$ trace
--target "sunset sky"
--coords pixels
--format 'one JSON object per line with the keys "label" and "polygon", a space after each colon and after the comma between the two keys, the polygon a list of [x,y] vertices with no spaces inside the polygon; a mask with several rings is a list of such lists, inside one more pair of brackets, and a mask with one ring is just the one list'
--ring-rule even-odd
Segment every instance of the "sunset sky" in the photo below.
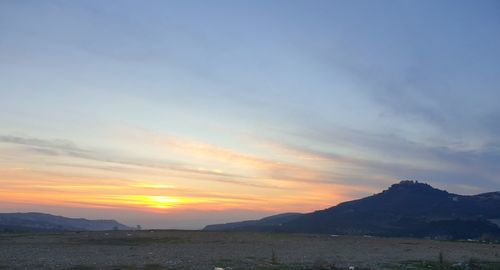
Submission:
{"label": "sunset sky", "polygon": [[0,5],[0,212],[43,212],[74,217],[116,219],[128,225],[140,224],[147,228],[200,228],[207,224],[255,218],[282,212],[307,212],[376,193],[401,179],[415,179],[455,193],[470,194],[500,190],[500,1],[431,1],[307,0],[123,1],[114,0],[36,1],[1,0]]}

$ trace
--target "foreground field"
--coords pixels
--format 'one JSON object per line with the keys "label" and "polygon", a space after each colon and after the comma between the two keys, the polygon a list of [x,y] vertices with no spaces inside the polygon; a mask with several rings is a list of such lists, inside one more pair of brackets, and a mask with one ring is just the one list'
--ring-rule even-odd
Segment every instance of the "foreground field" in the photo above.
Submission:
{"label": "foreground field", "polygon": [[112,232],[92,232],[45,234],[0,234],[0,269],[123,269],[208,269],[212,270],[216,267],[228,269],[336,269],[352,266],[357,268],[376,269],[500,269],[500,245],[411,239],[316,235],[252,233],[226,233],[187,231],[114,231]]}

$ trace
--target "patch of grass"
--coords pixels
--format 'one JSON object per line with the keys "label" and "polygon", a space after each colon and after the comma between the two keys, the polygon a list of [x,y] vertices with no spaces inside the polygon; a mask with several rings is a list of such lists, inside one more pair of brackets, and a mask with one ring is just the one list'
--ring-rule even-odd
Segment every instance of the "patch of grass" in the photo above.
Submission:
{"label": "patch of grass", "polygon": [[312,268],[307,268],[306,266],[297,264],[282,264],[278,262],[272,263],[267,259],[260,259],[254,257],[250,260],[243,261],[227,259],[220,259],[213,262],[213,267],[219,267],[227,269],[228,268],[235,270],[309,270]]}
{"label": "patch of grass", "polygon": [[144,267],[145,270],[158,270],[165,269],[164,267],[159,264],[146,264]]}
{"label": "patch of grass", "polygon": [[499,270],[500,268],[500,262],[482,262],[484,263],[479,263],[480,267],[479,269],[484,270]]}
{"label": "patch of grass", "polygon": [[136,270],[140,269],[139,267],[134,264],[132,265],[121,265],[113,266],[112,269],[127,270]]}
{"label": "patch of grass", "polygon": [[173,269],[169,267],[163,266],[160,264],[145,264],[144,266],[130,265],[123,265],[115,266],[111,269],[128,270],[173,270]]}
{"label": "patch of grass", "polygon": [[277,264],[279,265],[265,265],[257,266],[254,268],[250,268],[253,270],[302,270],[307,269],[302,266],[296,265]]}
{"label": "patch of grass", "polygon": [[383,265],[383,269],[394,270],[457,270],[500,270],[500,262],[480,262],[476,260],[471,260],[470,262],[459,264],[453,264],[445,261],[441,261],[410,261],[402,263],[394,263]]}
{"label": "patch of grass", "polygon": [[[399,265],[399,269],[404,270],[424,270],[422,269],[431,270],[459,270],[460,268],[457,269],[450,264],[446,262],[442,261],[437,261],[433,262],[427,261],[416,261],[412,262],[408,262],[400,264]],[[396,265],[393,265],[391,269],[398,269]]]}
{"label": "patch of grass", "polygon": [[65,269],[67,270],[95,270],[96,268],[92,266],[82,265],[78,265],[68,268]]}
{"label": "patch of grass", "polygon": [[[311,265],[312,264],[290,263],[283,263],[277,262],[273,263],[269,258],[263,258],[250,261],[229,260],[227,259],[218,260],[213,263],[213,267],[218,267],[226,269],[239,270],[349,270],[345,267],[335,267],[333,263],[322,260],[319,260]],[[356,270],[371,270],[368,268],[356,267]],[[387,269],[402,270],[398,267],[392,268],[381,268],[389,270]]]}
{"label": "patch of grass", "polygon": [[271,264],[276,265],[278,264],[278,259],[274,248],[272,248],[271,255]]}

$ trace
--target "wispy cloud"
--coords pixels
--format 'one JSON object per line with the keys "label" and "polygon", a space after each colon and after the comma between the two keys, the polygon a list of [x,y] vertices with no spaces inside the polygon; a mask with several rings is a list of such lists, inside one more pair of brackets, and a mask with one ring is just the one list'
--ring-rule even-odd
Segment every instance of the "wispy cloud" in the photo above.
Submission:
{"label": "wispy cloud", "polygon": [[[200,207],[206,209],[249,208],[255,207],[262,210],[277,211],[293,204],[295,209],[302,210],[313,209],[318,206],[341,201],[353,189],[332,179],[334,173],[315,168],[277,160],[272,160],[228,149],[202,142],[169,137],[161,142],[165,149],[174,150],[174,155],[168,154],[169,158],[181,153],[190,159],[215,161],[221,166],[228,166],[232,168],[243,168],[243,175],[239,175],[204,169],[193,164],[186,164],[179,162],[167,162],[146,160],[139,158],[115,157],[110,153],[98,150],[84,149],[66,140],[48,140],[8,136],[2,136],[2,143],[21,146],[20,150],[44,149],[48,151],[36,151],[32,154],[46,156],[42,165],[49,164],[49,169],[31,164],[21,164],[27,168],[16,170],[0,170],[0,179],[17,179],[13,181],[7,181],[3,189],[13,191],[7,200],[23,202],[38,201],[50,204],[62,204],[66,203],[84,205],[86,201],[91,205],[99,205],[103,207],[133,207],[150,206],[157,209],[179,209]],[[208,187],[198,190],[193,187],[177,187],[185,185],[179,179],[189,179],[188,186],[194,181],[202,181],[278,191],[248,197],[250,193],[241,190],[233,196],[227,196],[228,187],[223,191]],[[178,180],[167,182],[158,180],[147,182],[136,178],[177,178]],[[162,207],[160,198],[173,198],[172,207]],[[314,156],[310,153],[294,149],[298,161],[302,160],[301,155]],[[72,194],[72,199],[64,197],[51,198],[50,194],[61,193]],[[54,166],[64,168],[74,168],[77,170],[63,171],[54,170]],[[44,193],[39,196],[27,196],[36,190]],[[328,188],[318,189],[316,185],[328,185]],[[304,201],[296,205],[293,201]],[[155,199],[159,207],[154,207]],[[96,175],[95,170],[103,172]]]}

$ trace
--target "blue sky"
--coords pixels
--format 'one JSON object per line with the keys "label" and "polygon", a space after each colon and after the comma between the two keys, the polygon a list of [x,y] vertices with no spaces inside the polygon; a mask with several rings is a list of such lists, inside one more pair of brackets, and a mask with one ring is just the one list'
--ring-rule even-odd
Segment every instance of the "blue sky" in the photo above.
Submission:
{"label": "blue sky", "polygon": [[[0,1],[0,180],[5,184],[0,193],[15,194],[5,200],[2,211],[23,211],[33,209],[77,216],[99,217],[113,215],[130,223],[142,222],[150,226],[194,228],[210,222],[250,218],[283,211],[308,211],[377,192],[400,179],[416,179],[453,192],[467,195],[500,189],[500,172],[500,1],[279,1]],[[78,200],[51,200],[59,192],[70,194]],[[171,217],[175,222],[158,221],[159,217]],[[43,194],[30,200],[34,193]]]}

